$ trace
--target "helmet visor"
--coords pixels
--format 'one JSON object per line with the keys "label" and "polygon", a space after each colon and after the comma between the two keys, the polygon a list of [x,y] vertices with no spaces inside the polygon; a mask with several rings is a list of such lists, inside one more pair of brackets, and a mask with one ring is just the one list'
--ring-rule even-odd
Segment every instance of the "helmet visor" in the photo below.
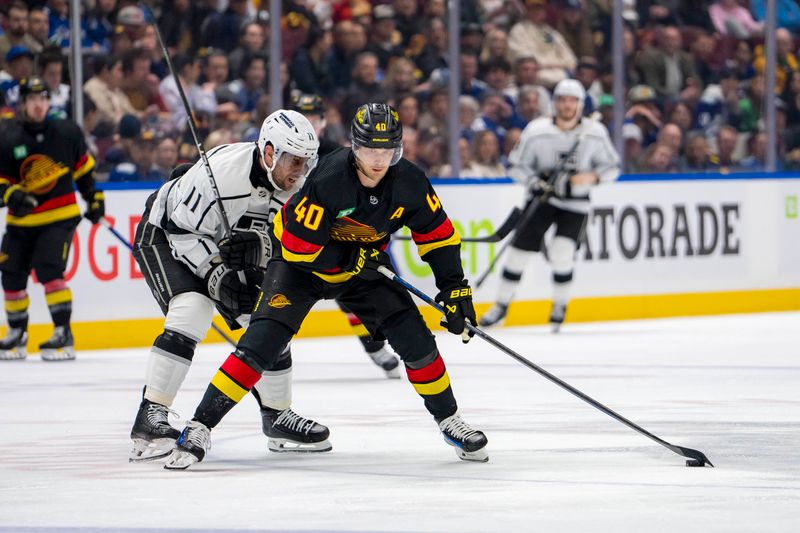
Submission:
{"label": "helmet visor", "polygon": [[374,168],[383,168],[391,166],[395,164],[401,159],[403,151],[402,145],[394,148],[375,148],[353,145],[353,152],[355,156],[364,166]]}
{"label": "helmet visor", "polygon": [[282,189],[287,191],[296,187],[313,169],[316,165],[318,159],[316,155],[310,158],[303,157],[286,152],[283,152],[275,163],[271,172],[273,181]]}

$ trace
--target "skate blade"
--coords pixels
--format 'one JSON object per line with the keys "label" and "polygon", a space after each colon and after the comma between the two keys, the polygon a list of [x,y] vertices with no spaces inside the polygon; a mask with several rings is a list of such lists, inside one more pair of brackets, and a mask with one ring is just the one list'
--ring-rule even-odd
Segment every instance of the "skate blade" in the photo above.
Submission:
{"label": "skate blade", "polygon": [[53,350],[47,349],[42,349],[40,353],[42,360],[50,362],[61,361],[70,361],[76,359],[76,355],[73,347],[64,347],[66,348]]}
{"label": "skate blade", "polygon": [[471,452],[463,449],[458,445],[450,440],[444,435],[443,435],[445,442],[449,445],[453,447],[458,457],[465,461],[484,462],[488,462],[489,458],[485,445],[483,448]]}
{"label": "skate blade", "polygon": [[189,452],[177,449],[173,449],[167,461],[164,466],[164,469],[171,470],[184,470],[196,463],[201,462],[198,458]]}
{"label": "skate blade", "polygon": [[0,351],[0,360],[12,361],[17,360],[25,360],[27,356],[27,352],[23,349],[17,349],[13,350],[4,350]]}
{"label": "skate blade", "polygon": [[332,446],[328,440],[312,443],[302,443],[286,439],[269,438],[268,443],[268,449],[273,452],[280,453],[318,453],[327,452],[332,450]]}
{"label": "skate blade", "polygon": [[171,439],[156,439],[152,441],[148,441],[144,439],[133,439],[133,448],[129,456],[129,462],[134,463],[149,462],[164,458],[170,455],[175,447],[175,440]]}

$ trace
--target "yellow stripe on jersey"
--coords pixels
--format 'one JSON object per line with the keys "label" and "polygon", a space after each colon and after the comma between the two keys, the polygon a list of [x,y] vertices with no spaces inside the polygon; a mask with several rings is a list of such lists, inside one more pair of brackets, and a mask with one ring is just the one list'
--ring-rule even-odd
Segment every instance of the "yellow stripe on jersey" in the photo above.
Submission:
{"label": "yellow stripe on jersey", "polygon": [[433,382],[420,384],[412,383],[413,386],[416,392],[421,395],[434,395],[443,392],[450,384],[449,376],[446,371],[440,378]]}
{"label": "yellow stripe on jersey", "polygon": [[86,174],[95,167],[95,161],[91,154],[86,154],[88,155],[87,159],[83,165],[79,168],[73,172],[73,180],[78,180]]}
{"label": "yellow stripe on jersey", "polygon": [[212,379],[210,383],[232,400],[238,403],[249,392],[243,388],[224,373],[222,371],[218,371]]}
{"label": "yellow stripe on jersey", "polygon": [[38,213],[31,214],[19,217],[7,215],[6,222],[9,225],[27,227],[44,225],[81,216],[80,207],[76,204],[71,204],[66,206]]}
{"label": "yellow stripe on jersey", "polygon": [[457,232],[454,231],[452,236],[444,240],[421,244],[417,244],[419,256],[421,257],[433,250],[446,246],[456,245],[460,245],[461,241],[460,236]]}
{"label": "yellow stripe on jersey", "polygon": [[68,302],[72,302],[72,295],[71,290],[68,288],[48,293],[45,296],[46,302],[48,306],[51,306]]}
{"label": "yellow stripe on jersey", "polygon": [[364,325],[362,324],[352,325],[353,332],[360,337],[364,336],[368,336],[370,335],[368,331]]}
{"label": "yellow stripe on jersey", "polygon": [[311,262],[315,261],[322,251],[323,247],[312,254],[301,254],[295,253],[283,246],[282,240],[284,229],[282,218],[282,212],[279,211],[276,215],[273,221],[273,230],[276,237],[281,241],[282,255],[283,258],[290,262]]}

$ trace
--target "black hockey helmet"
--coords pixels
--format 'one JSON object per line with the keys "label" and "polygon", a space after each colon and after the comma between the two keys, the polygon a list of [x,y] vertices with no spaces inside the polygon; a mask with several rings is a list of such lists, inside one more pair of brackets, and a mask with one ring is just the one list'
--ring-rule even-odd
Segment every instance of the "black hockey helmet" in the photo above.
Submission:
{"label": "black hockey helmet", "polygon": [[354,145],[372,148],[397,148],[402,146],[402,126],[397,111],[386,103],[367,103],[358,108],[351,124],[351,131],[352,141]]}
{"label": "black hockey helmet", "polygon": [[24,78],[19,82],[19,98],[22,102],[29,94],[39,94],[44,93],[49,95],[49,91],[42,78],[35,76]]}
{"label": "black hockey helmet", "polygon": [[323,115],[324,113],[323,103],[321,97],[316,94],[299,94],[292,97],[291,102],[291,109],[304,114],[312,114]]}

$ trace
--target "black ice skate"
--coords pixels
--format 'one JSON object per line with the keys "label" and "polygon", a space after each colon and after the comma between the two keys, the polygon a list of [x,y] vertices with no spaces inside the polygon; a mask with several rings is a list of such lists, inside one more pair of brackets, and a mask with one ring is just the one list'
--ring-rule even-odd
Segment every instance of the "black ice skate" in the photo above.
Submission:
{"label": "black ice skate", "polygon": [[129,457],[129,462],[143,462],[156,460],[168,456],[175,447],[175,441],[180,437],[180,432],[169,424],[168,420],[169,414],[178,415],[165,406],[142,399],[131,433],[131,438],[133,442],[133,448]]}
{"label": "black ice skate", "polygon": [[380,350],[373,352],[368,352],[369,356],[376,365],[383,369],[387,378],[394,379],[400,379],[399,362],[398,357],[392,353],[384,345]]}
{"label": "black ice skate", "polygon": [[41,356],[43,361],[60,361],[75,360],[75,356],[73,335],[69,326],[57,326],[49,339],[39,345]]}
{"label": "black ice skate", "polygon": [[488,440],[482,432],[473,429],[456,414],[445,419],[439,422],[439,426],[445,441],[450,445],[454,447],[458,457],[463,460],[470,461],[487,462],[489,459],[486,447]]}
{"label": "black ice skate", "polygon": [[176,446],[172,451],[164,467],[166,469],[180,470],[185,469],[194,464],[203,460],[206,453],[210,448],[210,429],[200,422],[192,420],[188,422],[176,442]]}
{"label": "black ice skate", "polygon": [[263,433],[268,437],[268,450],[275,452],[305,452],[309,453],[330,451],[332,447],[328,440],[329,431],[327,427],[309,419],[299,416],[290,409],[278,410],[261,407]]}
{"label": "black ice skate", "polygon": [[26,347],[28,338],[27,330],[20,328],[10,328],[6,337],[0,341],[0,360],[24,360],[27,355]]}
{"label": "black ice skate", "polygon": [[506,317],[508,309],[508,305],[497,302],[486,312],[482,315],[479,321],[479,325],[482,327],[498,326],[502,325]]}
{"label": "black ice skate", "polygon": [[549,320],[551,327],[551,331],[554,333],[559,333],[560,328],[564,321],[566,312],[566,305],[564,304],[553,303]]}

